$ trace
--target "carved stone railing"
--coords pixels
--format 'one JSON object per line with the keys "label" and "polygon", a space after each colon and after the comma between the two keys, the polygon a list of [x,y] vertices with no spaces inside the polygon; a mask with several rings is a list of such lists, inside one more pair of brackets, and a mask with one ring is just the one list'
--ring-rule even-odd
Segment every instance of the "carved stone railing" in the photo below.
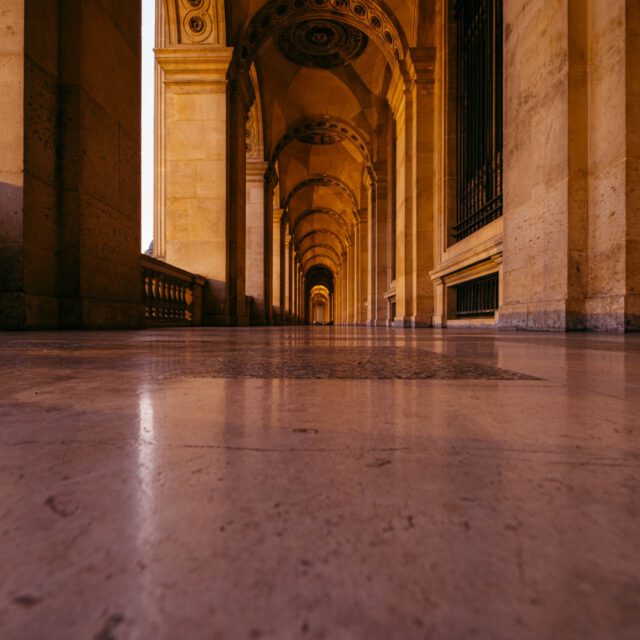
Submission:
{"label": "carved stone railing", "polygon": [[148,327],[162,327],[199,326],[202,322],[202,292],[206,279],[183,270],[146,255],[141,255],[142,284],[145,307],[145,322]]}

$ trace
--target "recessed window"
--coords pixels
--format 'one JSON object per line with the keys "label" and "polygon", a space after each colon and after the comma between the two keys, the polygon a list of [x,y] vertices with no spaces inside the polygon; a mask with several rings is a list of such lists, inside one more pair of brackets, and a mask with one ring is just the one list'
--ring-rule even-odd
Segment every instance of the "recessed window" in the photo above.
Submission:
{"label": "recessed window", "polygon": [[502,0],[460,0],[456,3],[458,80],[457,112],[457,174],[458,193],[456,222],[453,233],[456,240],[463,239],[502,215],[503,205],[502,189],[503,177],[503,101]]}
{"label": "recessed window", "polygon": [[499,305],[499,279],[498,272],[494,274],[462,283],[454,287],[456,292],[456,319],[493,317]]}

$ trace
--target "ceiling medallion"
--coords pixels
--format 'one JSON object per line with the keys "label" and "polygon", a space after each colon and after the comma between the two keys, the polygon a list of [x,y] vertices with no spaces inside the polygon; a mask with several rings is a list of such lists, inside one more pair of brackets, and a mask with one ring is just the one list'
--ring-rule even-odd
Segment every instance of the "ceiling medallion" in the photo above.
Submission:
{"label": "ceiling medallion", "polygon": [[298,140],[303,143],[313,145],[332,145],[342,141],[344,138],[335,132],[322,130],[313,131],[303,134],[298,137]]}
{"label": "ceiling medallion", "polygon": [[302,66],[326,69],[330,69],[347,64],[356,59],[364,52],[368,43],[368,36],[355,27],[332,20],[322,20],[318,19],[296,24],[281,31],[276,37],[278,48],[291,61]]}

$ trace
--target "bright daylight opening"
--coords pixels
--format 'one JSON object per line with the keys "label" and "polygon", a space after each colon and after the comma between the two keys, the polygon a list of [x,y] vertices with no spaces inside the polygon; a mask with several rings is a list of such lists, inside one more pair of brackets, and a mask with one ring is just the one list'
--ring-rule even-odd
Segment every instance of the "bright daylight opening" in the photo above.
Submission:
{"label": "bright daylight opening", "polygon": [[141,248],[144,253],[151,248],[154,230],[154,110],[155,88],[155,64],[153,51],[155,44],[155,6],[156,0],[143,0],[142,5],[142,76],[141,141],[142,145],[141,152],[141,205],[142,209],[141,222]]}

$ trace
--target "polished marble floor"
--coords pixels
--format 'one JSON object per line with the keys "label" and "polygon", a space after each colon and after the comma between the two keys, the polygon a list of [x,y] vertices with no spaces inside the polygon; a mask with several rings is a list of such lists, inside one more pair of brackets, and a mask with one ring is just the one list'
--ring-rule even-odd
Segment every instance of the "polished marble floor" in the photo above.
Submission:
{"label": "polished marble floor", "polygon": [[638,640],[640,636],[640,336],[327,328],[0,334],[0,638],[10,640],[244,639],[411,640]]}

